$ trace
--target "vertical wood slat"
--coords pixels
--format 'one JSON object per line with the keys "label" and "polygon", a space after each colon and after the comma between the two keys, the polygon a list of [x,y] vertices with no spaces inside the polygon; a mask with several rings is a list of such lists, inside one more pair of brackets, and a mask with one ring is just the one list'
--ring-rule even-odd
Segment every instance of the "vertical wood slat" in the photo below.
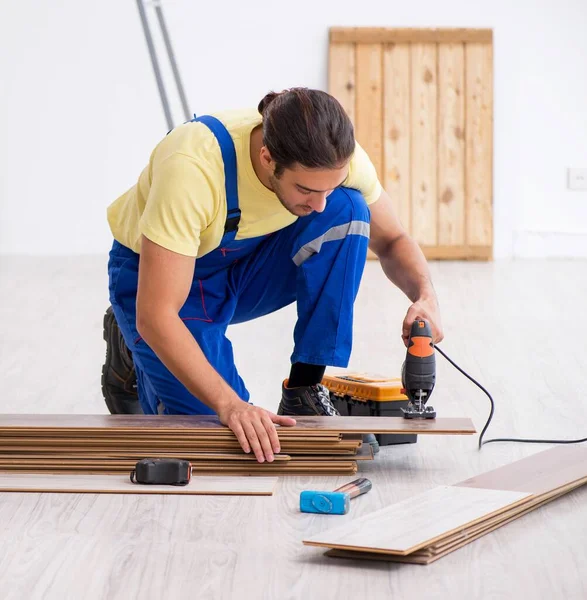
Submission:
{"label": "vertical wood slat", "polygon": [[382,183],[385,189],[389,194],[402,224],[408,232],[411,228],[411,200],[410,155],[410,44],[389,44],[384,47],[383,66],[384,89],[383,100],[384,167],[384,175]]}
{"label": "vertical wood slat", "polygon": [[356,85],[356,68],[355,43],[336,43],[330,45],[329,52],[329,66],[328,79],[329,93],[333,95],[341,104],[349,116],[352,122],[355,123]]}
{"label": "vertical wood slat", "polygon": [[493,54],[491,45],[471,43],[466,45],[465,55],[466,59],[466,195],[467,217],[467,244],[474,246],[491,246],[493,233],[492,226],[492,161],[493,143],[492,124],[493,102],[493,74],[492,70]]}
{"label": "vertical wood slat", "polygon": [[436,155],[437,139],[437,78],[436,71],[437,49],[435,44],[411,44],[411,133],[412,137],[411,150],[411,235],[420,244],[432,246],[437,245],[437,159]]}
{"label": "vertical wood slat", "polygon": [[457,246],[465,244],[465,83],[464,44],[439,44],[438,49],[438,115],[439,121],[438,152],[438,245]]}
{"label": "vertical wood slat", "polygon": [[367,153],[375,167],[381,181],[383,181],[383,164],[382,99],[383,82],[382,71],[382,46],[378,44],[356,44],[356,78],[357,82],[356,111],[356,136],[357,140]]}

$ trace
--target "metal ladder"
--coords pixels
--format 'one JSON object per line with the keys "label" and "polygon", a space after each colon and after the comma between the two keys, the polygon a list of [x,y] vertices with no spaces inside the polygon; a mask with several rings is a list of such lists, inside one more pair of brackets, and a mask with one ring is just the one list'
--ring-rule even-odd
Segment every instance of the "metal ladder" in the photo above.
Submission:
{"label": "metal ladder", "polygon": [[191,116],[181,78],[173,50],[167,27],[165,21],[161,4],[161,0],[151,0],[145,3],[144,0],[137,0],[137,5],[157,85],[168,128],[170,131],[175,125],[172,116],[168,98],[159,63],[155,46],[147,17],[146,4],[154,7],[175,82],[186,121],[190,120]]}

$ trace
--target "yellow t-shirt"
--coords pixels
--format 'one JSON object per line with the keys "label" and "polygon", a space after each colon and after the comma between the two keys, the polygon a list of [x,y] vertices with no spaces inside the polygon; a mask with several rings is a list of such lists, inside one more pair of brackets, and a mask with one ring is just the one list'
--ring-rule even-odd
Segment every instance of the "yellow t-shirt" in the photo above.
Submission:
{"label": "yellow t-shirt", "polygon": [[[199,258],[218,247],[223,236],[227,210],[222,156],[216,138],[207,126],[199,122],[188,122],[177,127],[161,140],[152,153],[148,164],[140,175],[137,183],[108,207],[107,216],[111,231],[117,241],[139,254],[141,235],[159,245],[180,254]],[[265,187],[256,176],[250,157],[250,133],[263,120],[256,109],[248,109],[213,113],[229,131],[236,148],[239,206],[241,214],[236,240],[269,234],[286,227],[298,219],[283,207],[276,195]],[[357,144],[349,166],[349,174],[343,185],[361,191],[368,204],[378,199],[382,189],[374,167],[364,150]]]}

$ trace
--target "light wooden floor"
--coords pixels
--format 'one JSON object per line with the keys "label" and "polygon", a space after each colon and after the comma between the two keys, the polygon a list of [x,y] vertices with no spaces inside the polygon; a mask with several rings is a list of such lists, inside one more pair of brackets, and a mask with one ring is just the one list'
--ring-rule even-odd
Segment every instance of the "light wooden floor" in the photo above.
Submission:
{"label": "light wooden floor", "polygon": [[[417,444],[383,448],[376,461],[361,468],[374,484],[372,492],[353,501],[349,516],[302,515],[296,510],[300,490],[312,488],[333,489],[349,478],[283,478],[271,498],[109,496],[105,495],[0,494],[0,597],[13,599],[44,598],[262,598],[273,599],[296,598],[445,598],[510,598],[587,599],[587,489],[577,491],[427,567],[326,559],[320,549],[301,546],[302,538],[437,485],[453,483],[546,448],[533,445],[491,444],[478,451],[475,437],[440,437],[420,438]],[[587,437],[586,370],[587,343],[587,262],[564,261],[521,261],[491,264],[433,263],[434,280],[442,303],[446,338],[441,348],[492,391],[498,407],[489,436]],[[2,408],[4,412],[105,413],[98,382],[104,350],[101,328],[102,315],[107,303],[105,258],[1,258],[0,263],[0,364],[2,376]],[[351,367],[398,375],[404,355],[399,329],[408,303],[384,278],[377,263],[368,264],[356,307],[356,339]],[[238,363],[257,404],[276,410],[282,380],[287,374],[295,309],[291,307],[257,322],[237,326],[231,331]],[[438,356],[438,383],[431,402],[441,416],[471,416],[480,431],[488,412],[488,400],[479,390]]]}

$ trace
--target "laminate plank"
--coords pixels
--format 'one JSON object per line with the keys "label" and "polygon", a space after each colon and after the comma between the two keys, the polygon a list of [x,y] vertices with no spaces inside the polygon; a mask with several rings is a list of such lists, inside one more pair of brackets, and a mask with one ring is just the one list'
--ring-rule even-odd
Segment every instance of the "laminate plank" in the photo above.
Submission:
{"label": "laminate plank", "polygon": [[[158,433],[172,431],[179,429],[228,429],[220,423],[216,417],[189,415],[174,416],[138,415],[50,415],[1,414],[0,419],[0,430],[21,428],[26,429],[65,431],[69,428],[80,430],[105,429],[130,430],[147,429]],[[341,433],[400,433],[469,435],[477,432],[470,418],[443,418],[420,420],[405,419],[400,417],[383,417],[301,416],[296,418],[296,425],[292,427],[277,427],[280,436],[285,429],[290,433],[310,435],[314,432],[320,434],[326,430]]]}
{"label": "laminate plank", "polygon": [[418,551],[406,556],[346,550],[336,548],[325,552],[326,556],[337,558],[345,558],[350,559],[408,563],[413,564],[428,565],[498,529],[563,496],[579,486],[574,486],[573,488],[537,501],[523,504],[491,520],[488,524],[473,530],[466,536],[438,547],[438,551],[432,552]]}
{"label": "laminate plank", "polygon": [[[454,488],[485,490],[492,494],[496,491],[509,491],[524,492],[528,494],[525,500],[494,515],[488,515],[474,523],[466,523],[458,530],[447,532],[435,543],[428,544],[419,550],[410,553],[410,560],[402,561],[428,564],[427,556],[443,556],[453,549],[457,549],[490,531],[508,522],[517,515],[526,514],[534,508],[573,490],[587,482],[587,448],[579,445],[555,447],[457,484]],[[435,514],[437,510],[431,507],[431,514]]]}
{"label": "laminate plank", "polygon": [[[41,439],[57,443],[61,441],[73,442],[88,441],[104,442],[109,441],[122,441],[135,442],[161,440],[179,443],[183,442],[204,441],[217,442],[230,441],[234,439],[234,433],[228,428],[208,431],[195,428],[178,431],[153,431],[146,428],[132,430],[122,429],[92,429],[76,428],[48,430],[41,428],[30,429],[24,428],[2,429],[2,439],[24,439],[32,442]],[[312,432],[308,434],[297,432],[290,432],[286,427],[279,431],[282,439],[291,442],[331,442],[342,441],[342,434],[335,431]]]}
{"label": "laminate plank", "polygon": [[[433,489],[352,521],[341,526],[330,529],[316,536],[304,540],[304,544],[309,545],[406,555],[426,546],[464,526],[474,524],[508,507],[522,502],[531,495],[527,493],[496,490],[480,490],[473,488],[446,486],[441,486]],[[462,493],[463,489],[470,493]]]}
{"label": "laminate plank", "polygon": [[[352,459],[356,461],[370,460],[374,460],[374,455],[372,446],[369,444],[364,444],[358,449],[357,449],[356,453],[352,455]],[[312,460],[316,460],[320,456],[325,456],[323,455],[296,455],[295,458],[296,461]],[[344,455],[329,455],[328,458],[330,460],[348,460],[348,456]]]}
{"label": "laminate plank", "polygon": [[[276,465],[272,466],[265,463],[263,468],[257,468],[252,464],[247,467],[219,465],[198,466],[194,468],[197,475],[204,474],[211,476],[241,476],[246,477],[253,476],[257,477],[266,476],[331,476],[354,475],[358,470],[357,463],[353,461],[336,462],[323,466],[317,466],[307,463],[303,465],[290,467]],[[117,475],[123,473],[127,474],[131,471],[128,466],[106,465],[90,466],[59,466],[45,467],[41,466],[17,467],[1,467],[0,472],[13,473],[58,474],[64,473],[85,475],[94,474],[108,474]]]}
{"label": "laminate plank", "polygon": [[463,487],[507,490],[542,494],[587,476],[587,444],[563,445],[544,450],[522,459],[467,479],[454,485]]}
{"label": "laminate plank", "polygon": [[400,417],[379,417],[360,416],[346,417],[338,416],[326,417],[304,416],[296,418],[297,424],[295,428],[306,431],[316,430],[321,431],[332,430],[343,433],[374,433],[378,434],[393,433],[414,433],[422,435],[432,434],[451,435],[471,435],[477,432],[470,418],[439,418],[428,420],[413,420]]}
{"label": "laminate plank", "polygon": [[468,527],[463,531],[442,539],[442,541],[431,545],[413,554],[419,554],[436,555],[463,541],[471,539],[472,536],[489,529],[493,531],[496,525],[505,524],[512,516],[525,514],[548,503],[553,501],[582,486],[586,483],[587,478],[575,483],[553,491],[553,492],[534,497],[514,508],[506,510],[491,518],[485,520],[474,526]]}
{"label": "laminate plank", "polygon": [[[254,454],[201,453],[165,452],[149,452],[150,456],[146,456],[147,453],[136,453],[121,451],[122,452],[68,453],[64,452],[58,454],[54,453],[34,454],[36,453],[17,454],[0,453],[0,463],[12,463],[16,464],[22,461],[70,461],[74,460],[83,461],[91,461],[105,459],[126,459],[136,461],[149,457],[160,458],[180,458],[197,462],[201,461],[214,462],[218,461],[227,462],[257,462]],[[279,463],[290,461],[292,456],[285,454],[274,454],[274,461]]]}
{"label": "laminate plank", "polygon": [[108,475],[63,475],[45,474],[41,475],[31,474],[0,473],[0,492],[42,492],[65,493],[105,493],[128,494],[163,494],[186,495],[258,495],[267,496],[272,495],[278,479],[263,477],[193,477],[187,485],[183,486],[149,485],[133,484],[128,476]]}
{"label": "laminate plank", "polygon": [[[108,451],[131,450],[139,452],[158,450],[181,452],[185,451],[189,452],[198,451],[238,451],[242,449],[237,440],[222,442],[209,442],[195,441],[191,443],[184,442],[178,443],[159,440],[138,443],[119,441],[106,441],[102,443],[90,441],[86,444],[81,441],[77,441],[53,443],[49,440],[40,440],[28,443],[14,438],[9,444],[4,443],[0,448],[0,452],[12,452],[17,450],[21,452],[80,452],[93,450],[98,451]],[[331,442],[318,442],[314,443],[281,441],[281,449],[304,450],[309,449],[314,451],[327,453],[331,451],[353,452],[362,445],[354,441]]]}

